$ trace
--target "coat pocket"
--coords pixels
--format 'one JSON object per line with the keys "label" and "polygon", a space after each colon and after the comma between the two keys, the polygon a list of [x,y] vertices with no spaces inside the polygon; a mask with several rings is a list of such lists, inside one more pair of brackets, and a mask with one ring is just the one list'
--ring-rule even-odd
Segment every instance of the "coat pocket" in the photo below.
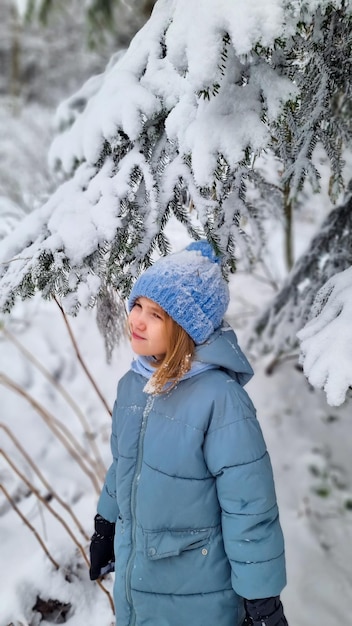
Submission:
{"label": "coat pocket", "polygon": [[182,531],[173,531],[169,530],[161,531],[144,531],[145,537],[145,549],[146,555],[150,560],[155,560],[178,555],[185,551],[192,550],[203,547],[209,542],[211,534],[215,531],[212,527],[207,529],[198,529]]}

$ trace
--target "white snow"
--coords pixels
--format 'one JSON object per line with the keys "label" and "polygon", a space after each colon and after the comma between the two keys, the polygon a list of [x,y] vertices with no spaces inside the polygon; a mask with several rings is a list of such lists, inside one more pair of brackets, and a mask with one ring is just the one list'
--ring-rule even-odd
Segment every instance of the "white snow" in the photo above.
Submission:
{"label": "white snow", "polygon": [[[98,157],[104,139],[111,140],[120,127],[133,141],[137,139],[142,129],[143,117],[149,118],[161,112],[161,105],[170,112],[166,122],[168,136],[177,141],[183,154],[191,153],[196,164],[194,174],[197,183],[203,186],[213,172],[214,159],[219,151],[224,151],[231,164],[241,159],[246,146],[250,144],[256,149],[262,146],[266,138],[265,128],[261,120],[256,89],[260,86],[268,100],[270,115],[274,116],[279,111],[279,104],[296,91],[294,85],[262,67],[259,71],[253,68],[253,88],[242,89],[225,83],[218,69],[219,55],[224,45],[223,38],[227,32],[232,40],[231,45],[238,55],[247,54],[256,41],[268,46],[283,29],[283,13],[281,0],[267,0],[258,7],[258,3],[241,1],[232,6],[223,0],[213,2],[209,0],[195,4],[184,0],[172,1],[159,0],[150,20],[134,39],[124,55],[117,57],[115,65],[109,65],[104,75],[88,81],[87,85],[65,103],[59,111],[57,125],[64,124],[69,117],[68,105],[79,97],[90,98],[81,116],[75,112],[76,118],[72,126],[54,140],[50,153],[50,163],[60,162],[69,173],[75,161],[84,158],[90,163],[94,163]],[[201,90],[213,87],[214,75],[222,84],[222,106],[213,106],[198,95]],[[166,57],[160,58],[158,39],[165,28]],[[241,114],[253,110],[251,122],[244,125]],[[238,113],[236,128],[229,127],[231,113]],[[218,135],[208,137],[210,128],[218,128]],[[204,153],[204,159],[200,161],[199,152]]]}
{"label": "white snow", "polygon": [[[150,19],[134,38],[126,52],[115,55],[102,75],[89,79],[85,85],[59,107],[56,122],[57,127],[63,129],[55,138],[49,152],[49,162],[53,168],[59,163],[67,174],[80,162],[71,179],[61,184],[45,205],[23,221],[16,233],[0,243],[0,257],[3,264],[10,260],[0,299],[6,300],[9,289],[16,288],[21,282],[24,272],[32,271],[43,252],[52,254],[58,267],[64,253],[84,282],[86,277],[81,272],[82,261],[101,245],[110,244],[119,225],[120,202],[127,198],[131,200],[134,193],[130,184],[131,173],[138,168],[143,177],[147,197],[152,209],[148,220],[145,240],[146,246],[154,237],[153,214],[180,176],[188,182],[202,224],[206,218],[210,203],[201,197],[195,186],[211,186],[219,153],[233,166],[242,160],[248,146],[256,153],[268,142],[268,131],[262,120],[264,98],[269,118],[277,115],[281,104],[295,91],[294,85],[261,64],[251,63],[247,85],[234,84],[241,76],[241,61],[234,55],[247,53],[256,41],[268,45],[283,28],[282,0],[267,0],[253,11],[254,3],[242,0],[233,7],[222,0],[218,0],[215,20],[215,7],[210,0],[195,5],[184,0],[173,1],[159,0]],[[145,123],[161,114],[165,116],[166,133],[172,145],[178,148],[179,157],[171,161],[162,173],[157,173],[159,163],[148,164],[142,155],[139,137]],[[118,132],[124,132],[135,145],[116,164],[107,156],[101,169],[95,165],[105,141],[118,145]],[[220,71],[217,64],[225,45],[229,60],[224,71]],[[87,282],[86,288],[75,295],[76,302],[84,305],[89,299]],[[160,41],[165,30],[166,53],[163,58]],[[215,99],[212,94],[215,75],[219,91]],[[226,31],[232,38],[231,44],[223,42]],[[186,164],[185,157],[191,157],[192,170]],[[156,189],[156,175],[161,191],[158,197]],[[209,100],[199,90],[209,90]],[[91,299],[97,294],[93,288]]]}
{"label": "white snow", "polygon": [[[73,264],[113,237],[119,222],[119,203],[132,191],[127,180],[136,165],[142,170],[153,210],[145,217],[149,235],[153,232],[156,203],[151,172],[137,144],[145,119],[165,113],[167,135],[179,148],[160,183],[159,203],[166,200],[181,174],[188,183],[191,197],[197,202],[200,186],[208,181],[220,150],[230,162],[240,162],[247,144],[259,149],[267,139],[257,95],[263,94],[266,114],[273,119],[295,87],[287,80],[278,78],[264,63],[251,63],[247,85],[234,84],[241,74],[241,58],[245,58],[255,41],[268,46],[283,29],[290,33],[302,0],[216,0],[159,0],[151,18],[126,52],[116,54],[104,73],[91,79],[59,107],[55,125],[62,130],[53,143],[49,157],[52,168],[59,161],[67,174],[79,162],[73,178],[63,183],[47,203],[13,226],[21,208],[11,205],[0,228],[0,237],[10,232],[0,243],[1,263],[10,263],[1,299],[9,285],[18,284],[25,268],[33,267],[42,250],[53,252],[57,265],[63,262],[62,248]],[[338,626],[349,623],[352,597],[351,552],[352,540],[352,475],[350,441],[350,403],[344,401],[352,382],[351,352],[352,280],[351,269],[333,277],[318,295],[311,321],[299,333],[302,363],[307,380],[297,368],[297,357],[276,366],[270,354],[254,362],[255,376],[248,386],[265,434],[274,467],[281,519],[286,540],[288,583],[283,595],[289,626]],[[92,531],[100,477],[88,476],[43,419],[48,412],[74,436],[73,450],[82,450],[81,458],[93,457],[95,443],[107,467],[109,463],[110,416],[79,364],[58,307],[37,297],[16,305],[11,315],[0,318],[0,447],[72,528],[76,528],[69,514],[49,492],[7,432],[9,428],[51,486],[71,507],[89,537]],[[50,623],[32,610],[38,596],[45,600],[51,598],[73,605],[67,621],[69,626],[108,626],[115,623],[107,595],[89,579],[86,563],[63,527],[26,486],[0,454],[0,481],[40,536],[60,568],[57,572],[33,535],[0,491],[0,626],[46,626]],[[282,256],[282,231],[271,232],[271,245],[267,253],[268,275],[250,276],[240,271],[230,279],[231,302],[227,316],[244,346],[254,317],[262,311],[274,295],[273,283],[281,281],[285,271]],[[129,367],[132,354],[127,340],[116,347],[111,364],[106,364],[103,341],[97,330],[94,310],[81,308],[78,317],[69,319],[81,353],[109,406],[113,405],[117,381]],[[296,254],[300,254],[328,206],[323,192],[305,203],[305,215],[296,216]],[[81,282],[74,269],[68,278],[73,293],[65,297],[64,306],[69,310],[89,305],[101,282],[86,269]],[[105,139],[115,141],[118,128],[137,142],[116,167],[108,156],[100,170],[95,165]],[[220,72],[210,52],[223,49],[225,31],[233,40],[228,55],[239,55],[231,76]],[[12,124],[2,135],[1,156],[18,167],[23,145],[12,133]],[[172,219],[167,231],[176,252],[189,242],[184,228]],[[63,396],[59,383],[78,405],[89,426],[85,433],[76,409]],[[50,372],[51,382],[31,359],[11,340],[12,336]],[[276,182],[280,173],[263,157],[269,180]],[[25,143],[43,153],[36,130]],[[305,4],[308,14],[330,2],[313,0]],[[13,383],[33,399],[32,403],[4,384]],[[219,90],[216,107],[212,95],[214,74],[218,77]],[[89,540],[74,530],[87,555]],[[159,38],[165,32],[166,56],[160,53]],[[284,10],[289,3],[292,20],[284,23]],[[111,594],[113,574],[103,582]],[[193,174],[182,158],[191,155]],[[26,2],[17,0],[16,5],[22,16]],[[328,173],[326,168],[322,187],[328,187]],[[210,99],[198,92],[209,89]],[[212,201],[203,202],[205,214]],[[21,170],[19,176],[35,177]],[[29,204],[33,208],[34,186]]]}
{"label": "white snow", "polygon": [[301,360],[305,374],[312,385],[319,389],[324,389],[327,395],[327,400],[330,405],[335,406],[342,404],[345,400],[348,389],[352,387],[352,355],[351,351],[352,339],[352,267],[332,277],[317,294],[315,305],[312,312],[313,317],[303,329],[298,334],[301,344]]}
{"label": "white snow", "polygon": [[[254,363],[255,375],[247,388],[257,408],[273,463],[281,518],[286,540],[288,584],[282,595],[289,624],[297,626],[338,626],[346,618],[351,601],[351,580],[349,551],[352,535],[352,473],[350,461],[349,405],[332,410],[327,406],[323,392],[312,392],[304,377],[290,361],[275,370],[272,376],[265,375],[270,355]],[[32,621],[32,610],[38,596],[73,604],[67,623],[71,626],[94,626],[98,623],[113,624],[113,617],[107,597],[88,577],[88,570],[75,545],[62,527],[33,495],[26,495],[26,487],[0,456],[0,480],[12,495],[17,494],[17,504],[43,538],[51,554],[60,563],[60,570],[56,571],[31,533],[0,493],[0,534],[7,539],[0,542],[0,575],[0,626],[39,624],[39,615]],[[31,301],[17,304],[11,316],[4,318],[5,325],[72,395],[85,416],[107,466],[109,462],[110,417],[78,364],[58,307],[37,297]],[[1,422],[11,429],[54,489],[70,504],[88,535],[92,532],[97,493],[91,481],[48,428],[35,410],[22,398],[1,386]],[[77,416],[60,394],[8,339],[0,335],[0,367],[68,427],[90,456],[91,449]],[[128,343],[124,342],[116,349],[110,366],[105,363],[103,342],[96,329],[94,310],[81,310],[77,318],[70,318],[70,323],[85,361],[111,408],[118,378],[129,368],[132,356]],[[253,313],[272,297],[272,290],[267,284],[239,273],[230,279],[231,302],[226,318],[238,332],[240,343],[244,346]],[[47,492],[5,432],[0,430],[1,446],[35,484],[44,496]],[[188,237],[180,224],[173,220],[168,228],[174,250],[181,250],[188,242]],[[64,510],[52,499],[53,505],[74,529],[75,525]],[[76,535],[88,553],[88,543],[76,529]],[[109,575],[104,584],[112,592],[113,575]]]}

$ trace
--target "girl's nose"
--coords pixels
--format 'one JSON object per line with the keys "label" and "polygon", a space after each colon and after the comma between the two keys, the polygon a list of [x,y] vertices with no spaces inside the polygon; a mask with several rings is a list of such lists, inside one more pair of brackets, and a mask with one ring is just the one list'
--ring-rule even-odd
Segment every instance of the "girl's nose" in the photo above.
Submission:
{"label": "girl's nose", "polygon": [[145,317],[143,314],[143,312],[139,312],[139,313],[135,318],[133,321],[133,326],[137,329],[145,329],[146,325],[145,321]]}

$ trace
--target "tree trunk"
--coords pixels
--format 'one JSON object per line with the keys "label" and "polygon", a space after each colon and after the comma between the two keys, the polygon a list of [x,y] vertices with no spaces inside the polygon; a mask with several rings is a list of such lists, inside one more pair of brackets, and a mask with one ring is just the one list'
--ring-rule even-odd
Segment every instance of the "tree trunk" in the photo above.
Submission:
{"label": "tree trunk", "polygon": [[21,27],[17,10],[13,5],[12,10],[12,27],[11,32],[12,36],[11,49],[11,62],[10,85],[10,93],[12,104],[12,110],[14,115],[18,114],[19,98],[21,89],[20,68],[20,63],[21,47],[20,43]]}
{"label": "tree trunk", "polygon": [[286,265],[289,272],[294,264],[293,239],[293,214],[292,199],[290,199],[290,186],[288,181],[284,187],[283,201],[284,217],[285,223],[284,227],[285,237],[285,257]]}

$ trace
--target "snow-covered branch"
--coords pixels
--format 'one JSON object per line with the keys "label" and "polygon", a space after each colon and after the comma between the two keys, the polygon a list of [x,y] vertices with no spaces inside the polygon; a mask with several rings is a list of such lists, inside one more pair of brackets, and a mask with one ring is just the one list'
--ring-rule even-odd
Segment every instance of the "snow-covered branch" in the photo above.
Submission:
{"label": "snow-covered branch", "polygon": [[298,337],[301,343],[301,362],[303,366],[304,372],[312,386],[324,390],[327,396],[327,400],[330,405],[337,406],[344,402],[347,391],[352,385],[352,266],[344,271],[332,277],[322,288],[317,295],[312,312],[315,317],[309,321],[303,329],[298,332]]}
{"label": "snow-covered branch", "polygon": [[[124,294],[140,267],[150,264],[154,249],[162,253],[167,246],[162,233],[168,218],[173,214],[184,222],[192,236],[207,235],[224,255],[225,262],[233,262],[235,240],[246,257],[245,246],[238,243],[240,237],[239,216],[246,208],[243,188],[250,161],[247,155],[259,152],[269,143],[270,132],[263,118],[273,119],[279,114],[281,104],[294,92],[293,82],[270,66],[270,58],[261,58],[254,50],[255,45],[274,46],[276,37],[285,30],[285,13],[281,0],[271,0],[260,5],[252,0],[242,0],[234,7],[224,0],[208,0],[196,4],[183,0],[158,0],[150,19],[134,38],[126,51],[114,57],[102,75],[91,80],[59,108],[57,125],[61,130],[52,144],[49,156],[52,167],[59,166],[70,179],[62,184],[46,205],[24,222],[16,233],[0,247],[0,260],[23,259],[0,267],[2,276],[1,307],[10,309],[15,294],[29,295],[39,288],[47,295],[58,293],[66,298],[67,309],[71,312],[94,301],[109,283]],[[192,217],[186,214],[183,200],[186,195],[196,209]],[[223,205],[230,209],[225,219]]]}
{"label": "snow-covered branch", "polygon": [[297,334],[309,320],[312,314],[312,309],[317,292],[324,287],[325,283],[334,277],[338,272],[342,272],[352,265],[352,248],[351,244],[352,222],[352,200],[350,196],[345,203],[333,210],[322,224],[320,229],[311,242],[306,252],[298,259],[279,292],[267,308],[256,321],[250,345],[251,349],[261,353],[273,352],[277,356],[297,348]]}
{"label": "snow-covered branch", "polygon": [[[342,74],[334,74],[337,56],[346,52],[344,47],[332,50],[340,24],[348,23],[348,8],[340,9],[340,3],[293,3],[286,0],[237,0],[205,0],[196,3],[185,0],[157,0],[151,17],[124,52],[114,56],[103,74],[90,80],[59,108],[57,122],[60,131],[50,149],[50,165],[59,167],[67,179],[43,206],[22,222],[16,231],[0,243],[0,308],[9,311],[17,295],[28,297],[39,289],[45,297],[57,294],[65,298],[65,309],[71,312],[95,302],[111,287],[124,297],[139,271],[169,249],[164,229],[171,215],[183,222],[191,237],[206,236],[223,258],[225,272],[241,260],[247,268],[259,260],[263,246],[264,223],[268,214],[284,212],[284,184],[297,187],[307,177],[317,185],[318,173],[311,161],[317,126],[330,136],[330,156],[334,159],[336,176],[343,187],[339,156],[351,133],[347,128],[342,136],[332,137],[330,119],[336,117],[331,98],[345,88],[351,61],[346,61]],[[269,198],[264,172],[256,172],[256,157],[266,150],[278,161],[277,191]],[[322,58],[327,68],[324,85],[320,86],[318,61]],[[330,34],[328,51],[324,51],[324,33],[319,33],[319,25]],[[319,50],[312,67],[309,63],[310,48]],[[313,111],[315,127],[308,124]],[[325,4],[331,7],[321,19]],[[194,209],[191,215],[186,207],[191,203]]]}

